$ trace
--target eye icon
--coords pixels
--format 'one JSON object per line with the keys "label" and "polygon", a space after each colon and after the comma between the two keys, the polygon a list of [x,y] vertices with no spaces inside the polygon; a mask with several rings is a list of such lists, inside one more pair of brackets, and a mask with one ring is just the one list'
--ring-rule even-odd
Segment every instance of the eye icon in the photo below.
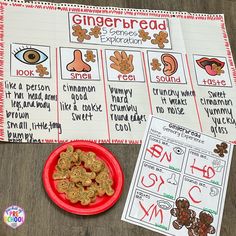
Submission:
{"label": "eye icon", "polygon": [[20,61],[26,64],[33,65],[35,65],[44,62],[49,57],[46,54],[39,50],[34,48],[25,48],[15,53],[14,56]]}
{"label": "eye icon", "polygon": [[177,155],[181,155],[185,152],[179,147],[174,147],[173,150]]}

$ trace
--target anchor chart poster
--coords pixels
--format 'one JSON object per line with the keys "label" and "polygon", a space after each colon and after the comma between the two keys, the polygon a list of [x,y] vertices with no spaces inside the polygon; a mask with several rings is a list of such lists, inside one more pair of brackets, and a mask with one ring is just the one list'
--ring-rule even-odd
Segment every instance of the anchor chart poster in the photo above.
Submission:
{"label": "anchor chart poster", "polygon": [[235,102],[236,72],[225,27],[224,15],[212,15],[190,14],[183,12],[144,11],[132,9],[97,7],[37,2],[24,3],[16,1],[1,1],[0,6],[0,107],[0,140],[12,142],[62,142],[80,139],[106,143],[140,143],[146,126],[147,117],[151,114],[220,139],[235,142],[236,120]]}
{"label": "anchor chart poster", "polygon": [[224,141],[214,138],[171,122],[151,116],[149,120],[135,169],[122,217],[122,220],[129,222],[166,235],[179,236],[198,236],[202,235],[211,236],[216,236],[220,235],[220,231],[227,185],[233,149],[233,145]]}

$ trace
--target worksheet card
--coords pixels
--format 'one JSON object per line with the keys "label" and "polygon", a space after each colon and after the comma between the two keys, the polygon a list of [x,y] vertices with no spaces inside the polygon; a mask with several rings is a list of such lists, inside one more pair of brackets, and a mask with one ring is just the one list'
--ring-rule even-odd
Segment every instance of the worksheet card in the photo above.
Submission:
{"label": "worksheet card", "polygon": [[179,124],[224,140],[234,142],[236,131],[236,72],[225,27],[224,15],[207,15],[176,12],[108,7],[100,7],[41,2],[1,1],[0,6],[0,132],[0,141],[19,142],[64,142],[72,140],[89,140],[101,143],[141,143],[147,120],[150,114]]}
{"label": "worksheet card", "polygon": [[152,116],[149,120],[134,172],[132,181],[121,220],[129,222],[166,235],[179,236],[219,236],[227,186],[233,149],[233,145],[223,141],[174,123]]}

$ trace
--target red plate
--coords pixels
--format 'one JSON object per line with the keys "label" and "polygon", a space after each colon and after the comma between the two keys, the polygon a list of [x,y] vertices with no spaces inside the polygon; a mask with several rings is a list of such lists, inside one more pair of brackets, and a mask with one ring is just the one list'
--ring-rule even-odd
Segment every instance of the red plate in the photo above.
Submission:
{"label": "red plate", "polygon": [[[49,156],[44,167],[42,176],[45,189],[47,193],[54,203],[60,207],[65,210],[72,213],[82,215],[91,215],[98,214],[107,210],[113,206],[118,200],[122,192],[124,181],[124,176],[121,168],[119,163],[112,153],[102,146],[95,143],[84,141],[74,141],[72,142],[66,143],[54,150]],[[114,183],[112,187],[116,192],[111,196],[104,195],[103,197],[97,197],[96,202],[92,203],[87,206],[83,206],[79,203],[74,204],[67,200],[64,193],[60,194],[57,190],[55,185],[56,181],[53,180],[52,176],[59,157],[59,154],[63,151],[65,151],[68,145],[72,145],[74,148],[78,148],[86,152],[90,151],[94,152],[97,156],[97,158],[103,160],[110,171],[110,173]]]}

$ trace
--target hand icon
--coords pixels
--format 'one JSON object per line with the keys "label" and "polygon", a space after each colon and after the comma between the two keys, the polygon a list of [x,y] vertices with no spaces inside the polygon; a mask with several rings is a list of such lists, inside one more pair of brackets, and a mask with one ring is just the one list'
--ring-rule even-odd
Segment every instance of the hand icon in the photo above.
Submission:
{"label": "hand icon", "polygon": [[133,56],[131,53],[128,57],[125,51],[121,51],[121,54],[119,51],[115,51],[114,54],[114,56],[111,56],[110,59],[113,63],[109,66],[112,68],[118,71],[123,74],[127,74],[131,73],[134,69],[133,62]]}

